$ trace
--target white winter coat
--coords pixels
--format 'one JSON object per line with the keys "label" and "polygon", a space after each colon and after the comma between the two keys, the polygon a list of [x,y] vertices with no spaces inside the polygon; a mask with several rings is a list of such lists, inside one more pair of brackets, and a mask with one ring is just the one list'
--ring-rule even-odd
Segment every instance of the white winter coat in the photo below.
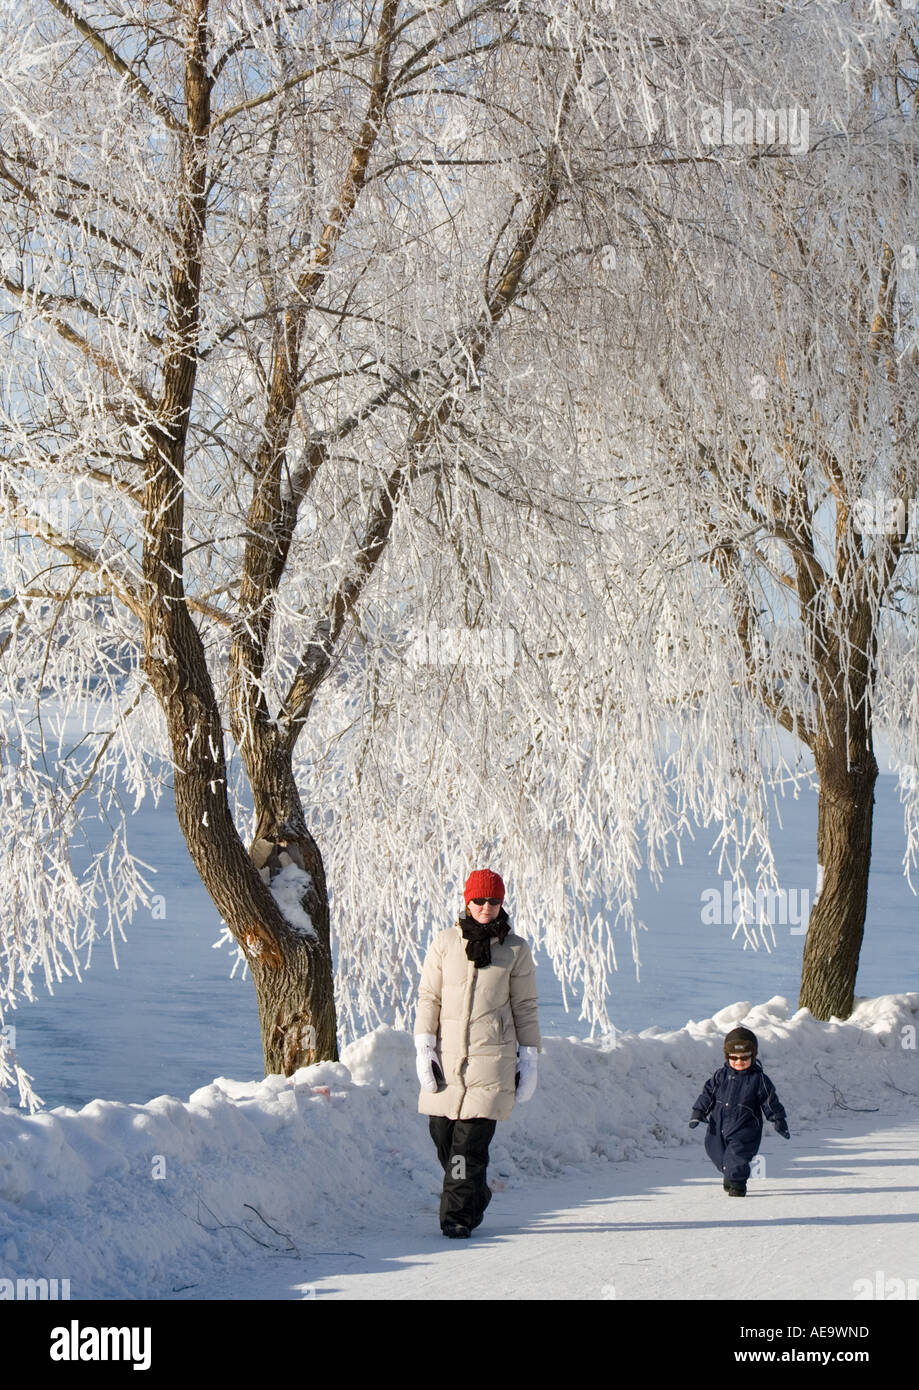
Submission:
{"label": "white winter coat", "polygon": [[527,941],[510,931],[503,942],[491,941],[491,965],[478,968],[466,956],[466,943],[459,923],[435,936],[423,965],[414,1033],[437,1036],[437,1052],[448,1086],[437,1094],[421,1090],[419,1102],[420,1113],[458,1119],[483,1118],[505,1120],[514,1108],[517,1046],[540,1046],[534,961]]}

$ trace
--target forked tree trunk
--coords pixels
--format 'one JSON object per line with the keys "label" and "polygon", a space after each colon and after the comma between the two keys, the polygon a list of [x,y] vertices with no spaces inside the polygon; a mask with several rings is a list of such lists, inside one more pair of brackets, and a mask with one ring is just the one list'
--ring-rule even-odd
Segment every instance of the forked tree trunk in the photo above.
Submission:
{"label": "forked tree trunk", "polygon": [[281,739],[261,737],[246,746],[246,765],[257,812],[257,828],[251,856],[267,882],[292,863],[310,876],[299,902],[312,925],[316,938],[298,935],[280,968],[253,970],[267,1070],[290,1074],[296,1067],[322,1060],[338,1060],[337,1031],[328,897],[322,854],[308,829],[293,774],[291,753]]}
{"label": "forked tree trunk", "polygon": [[[280,869],[280,854],[289,852],[295,863],[298,855],[313,880],[303,902],[315,929],[315,938],[298,931],[284,916],[239,836],[228,805],[220,721],[197,636],[184,608],[171,615],[176,626],[183,628],[190,652],[184,669],[193,673],[191,681],[177,689],[166,689],[162,664],[148,660],[147,667],[166,714],[173,754],[176,814],[188,848],[202,882],[243,951],[254,981],[258,1002],[266,1073],[290,1074],[302,1066],[337,1057],[327,893],[321,855],[305,826],[295,835],[279,828],[270,847],[276,861],[261,867]],[[200,675],[201,683],[196,690],[194,675]]]}
{"label": "forked tree trunk", "polygon": [[279,863],[281,850],[295,850],[312,879],[303,901],[314,931],[301,931],[285,917],[241,841],[228,804],[222,721],[199,633],[191,619],[184,590],[184,517],[185,449],[196,379],[203,245],[207,200],[211,84],[208,48],[208,0],[189,0],[185,52],[186,127],[180,139],[182,192],[175,240],[178,252],[170,281],[161,402],[145,458],[144,551],[144,666],[165,715],[172,750],[177,817],[193,861],[205,887],[249,962],[258,998],[266,1071],[289,1074],[299,1067],[337,1056],[326,885],[319,851],[306,830],[288,761],[268,764],[253,787],[260,816],[275,841],[292,836],[297,843],[269,847]]}
{"label": "forked tree trunk", "polygon": [[822,887],[811,912],[805,944],[799,1007],[807,1008],[817,1019],[846,1018],[852,1013],[857,972],[866,916],[875,785],[878,771],[869,730],[861,741],[860,761],[847,767],[847,743],[844,729],[839,731],[833,744],[819,739],[816,751],[816,766],[819,782],[818,819],[818,863],[822,869]]}
{"label": "forked tree trunk", "polygon": [[250,961],[257,996],[266,1074],[278,1072],[289,1075],[299,1068],[323,1060],[338,1060],[337,1030],[327,896],[321,857],[312,837],[308,835],[286,843],[299,851],[314,885],[303,898],[303,906],[311,920],[317,935],[315,943],[298,935],[282,949],[281,958],[265,963]]}

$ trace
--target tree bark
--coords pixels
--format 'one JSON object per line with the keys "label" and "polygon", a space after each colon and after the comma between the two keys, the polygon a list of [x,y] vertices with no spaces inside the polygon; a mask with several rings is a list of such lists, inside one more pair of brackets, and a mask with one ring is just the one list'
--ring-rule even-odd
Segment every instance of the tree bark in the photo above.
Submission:
{"label": "tree bark", "polygon": [[[298,1068],[326,1060],[338,1060],[337,1027],[330,951],[326,927],[326,940],[317,948],[301,938],[263,968],[250,961],[257,997],[266,1074],[292,1075]],[[328,906],[325,900],[325,917],[328,924]]]}
{"label": "tree bark", "polygon": [[818,819],[818,862],[823,874],[822,887],[811,911],[804,951],[799,1007],[808,1008],[817,1019],[847,1018],[852,1012],[857,971],[866,915],[875,785],[878,769],[869,732],[865,735],[861,761],[847,766],[847,745],[844,730],[832,746],[823,738],[817,741],[816,766],[819,782]]}
{"label": "tree bark", "polygon": [[338,1060],[337,1029],[328,894],[321,851],[308,830],[292,767],[292,753],[276,735],[262,728],[246,745],[246,769],[254,797],[257,819],[256,834],[251,853],[254,862],[268,883],[290,864],[310,875],[299,902],[312,923],[316,940],[297,934],[296,949],[285,954],[283,970],[254,974],[267,1070],[287,1073],[318,1060]]}
{"label": "tree bark", "polygon": [[[213,776],[223,770],[222,745],[216,759],[210,754],[217,740],[206,737],[203,720],[196,726],[187,719],[187,697],[167,708],[174,748],[187,738],[191,757],[175,767],[175,793],[177,816],[199,876],[244,954],[253,978],[258,1004],[266,1073],[292,1074],[298,1068],[338,1056],[326,884],[317,847],[306,829],[294,836],[289,826],[275,831],[271,842],[259,837],[250,857],[240,840],[227,805],[224,782]],[[312,882],[301,900],[315,930],[315,938],[293,927],[261,881],[276,875],[290,861],[310,874]]]}

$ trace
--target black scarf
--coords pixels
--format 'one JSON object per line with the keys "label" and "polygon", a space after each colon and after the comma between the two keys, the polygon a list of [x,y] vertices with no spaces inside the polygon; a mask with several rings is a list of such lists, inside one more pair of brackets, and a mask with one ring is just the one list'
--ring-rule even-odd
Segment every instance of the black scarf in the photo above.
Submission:
{"label": "black scarf", "polygon": [[481,924],[467,914],[458,920],[466,943],[466,954],[468,959],[473,960],[476,969],[491,965],[491,942],[496,939],[500,945],[504,941],[510,930],[510,923],[503,906],[496,919],[489,924]]}

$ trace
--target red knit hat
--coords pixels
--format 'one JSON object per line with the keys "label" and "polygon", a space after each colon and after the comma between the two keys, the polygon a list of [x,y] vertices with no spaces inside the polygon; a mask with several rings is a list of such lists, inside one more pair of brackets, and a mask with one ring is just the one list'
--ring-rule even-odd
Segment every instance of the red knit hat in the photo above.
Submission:
{"label": "red knit hat", "polygon": [[505,894],[505,887],[503,881],[499,875],[487,869],[482,869],[471,872],[466,882],[464,892],[464,900],[467,905],[472,898],[493,898],[503,902]]}

